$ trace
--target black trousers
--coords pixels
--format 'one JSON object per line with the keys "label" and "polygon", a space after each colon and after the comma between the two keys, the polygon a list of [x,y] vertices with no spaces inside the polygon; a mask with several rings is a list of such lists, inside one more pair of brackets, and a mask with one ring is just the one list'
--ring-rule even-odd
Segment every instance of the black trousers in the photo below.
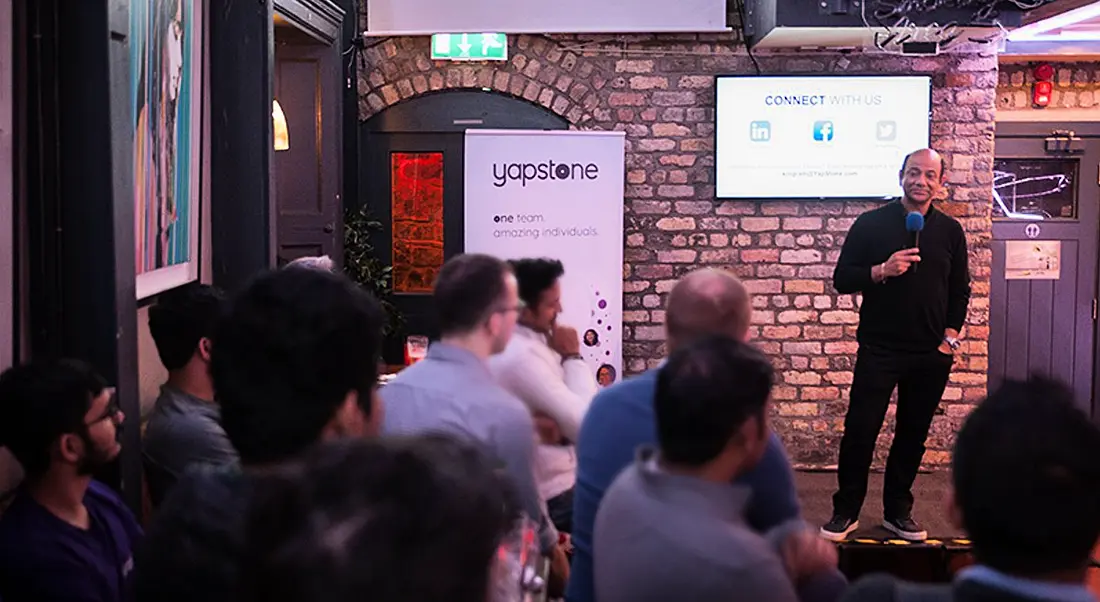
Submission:
{"label": "black trousers", "polygon": [[560,533],[571,533],[572,527],[574,488],[570,489],[548,500],[547,501],[547,508],[551,521]]}
{"label": "black trousers", "polygon": [[838,490],[833,498],[834,513],[850,518],[858,518],[867,491],[869,471],[877,438],[883,424],[892,392],[897,386],[898,394],[895,433],[886,465],[883,496],[885,518],[903,518],[909,516],[913,505],[911,489],[925,451],[925,441],[935,412],[941,400],[954,359],[936,350],[924,353],[903,353],[861,344],[857,357],[844,431],[840,447],[838,467]]}

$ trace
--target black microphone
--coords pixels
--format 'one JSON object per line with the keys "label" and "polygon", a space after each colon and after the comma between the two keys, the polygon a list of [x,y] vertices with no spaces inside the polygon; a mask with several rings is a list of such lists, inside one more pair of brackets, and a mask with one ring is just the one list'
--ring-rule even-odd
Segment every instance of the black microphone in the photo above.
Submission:
{"label": "black microphone", "polygon": [[[923,214],[918,211],[914,211],[907,214],[905,222],[906,230],[912,233],[913,243],[911,248],[917,248],[919,251],[919,241],[920,233],[923,229],[925,220]],[[916,271],[917,267],[917,263],[913,263],[912,270]]]}

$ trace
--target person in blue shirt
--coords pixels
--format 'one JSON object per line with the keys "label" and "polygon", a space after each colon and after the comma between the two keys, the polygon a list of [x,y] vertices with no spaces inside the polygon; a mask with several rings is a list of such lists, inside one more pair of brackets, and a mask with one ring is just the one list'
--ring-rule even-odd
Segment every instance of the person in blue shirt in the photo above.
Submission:
{"label": "person in blue shirt", "polygon": [[887,575],[872,575],[857,581],[843,598],[845,602],[904,602],[911,599],[932,602],[1044,602],[1096,602],[1097,598],[1085,587],[1091,553],[1100,535],[1100,430],[1075,402],[1073,392],[1065,384],[1038,377],[1025,381],[1006,381],[970,414],[958,434],[952,462],[953,499],[948,502],[950,517],[971,539],[975,564],[958,573],[951,584],[933,585],[906,583]]}
{"label": "person in blue shirt", "polygon": [[0,443],[7,447],[21,464],[26,476],[10,506],[0,518],[0,595],[10,602],[121,602],[129,599],[130,577],[134,565],[133,552],[143,538],[142,529],[114,490],[92,480],[92,474],[121,453],[117,435],[124,416],[115,404],[105,382],[88,365],[74,360],[17,365],[0,375]]}
{"label": "person in blue shirt", "polygon": [[[632,464],[639,446],[657,444],[656,422],[653,404],[657,375],[654,369],[604,390],[595,397],[582,424],[577,444],[578,464],[575,491],[572,539],[574,550],[566,596],[568,602],[594,602],[593,532],[597,511],[604,494],[621,471]],[[748,339],[752,311],[750,296],[742,283],[730,273],[715,269],[703,269],[687,274],[670,292],[666,308],[666,327],[670,352],[710,335],[721,334],[743,341]],[[794,485],[793,472],[781,442],[773,432],[770,437],[763,457],[756,466],[738,477],[736,482],[748,487],[752,494],[745,511],[748,523],[755,531],[764,532],[793,520],[800,520],[801,511]],[[815,580],[812,594],[799,593],[802,599],[826,600],[836,598],[846,584],[839,572],[834,571],[822,580]]]}

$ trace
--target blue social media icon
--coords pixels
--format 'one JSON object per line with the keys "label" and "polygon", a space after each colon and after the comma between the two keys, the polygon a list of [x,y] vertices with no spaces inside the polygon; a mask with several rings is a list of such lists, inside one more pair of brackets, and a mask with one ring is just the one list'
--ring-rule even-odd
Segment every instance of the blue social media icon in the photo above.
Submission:
{"label": "blue social media icon", "polygon": [[832,121],[816,121],[813,126],[813,137],[815,141],[831,141],[834,136],[834,127]]}
{"label": "blue social media icon", "polygon": [[770,141],[771,135],[771,126],[769,121],[752,121],[750,124],[750,130],[749,134],[750,140],[757,142],[765,142]]}

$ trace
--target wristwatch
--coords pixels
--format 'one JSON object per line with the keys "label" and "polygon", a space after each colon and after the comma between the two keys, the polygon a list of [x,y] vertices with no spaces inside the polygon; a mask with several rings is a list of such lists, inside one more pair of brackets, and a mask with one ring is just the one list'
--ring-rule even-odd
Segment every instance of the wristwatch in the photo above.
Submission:
{"label": "wristwatch", "polygon": [[944,336],[943,340],[953,351],[957,351],[961,344],[960,340],[956,338]]}

